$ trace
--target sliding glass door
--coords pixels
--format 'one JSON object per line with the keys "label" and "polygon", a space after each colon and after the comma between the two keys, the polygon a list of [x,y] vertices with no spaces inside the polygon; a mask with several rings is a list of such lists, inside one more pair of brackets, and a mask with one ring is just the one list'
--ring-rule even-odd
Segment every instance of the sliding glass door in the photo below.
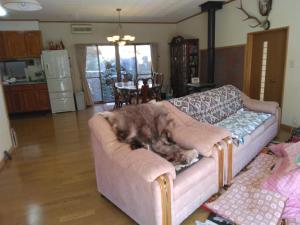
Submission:
{"label": "sliding glass door", "polygon": [[88,84],[92,97],[92,98],[95,103],[102,102],[103,100],[102,94],[102,90],[100,78],[100,71],[98,57],[98,51],[96,46],[88,46],[86,49],[86,73],[85,73]]}
{"label": "sliding glass door", "polygon": [[127,81],[134,81],[136,78],[136,67],[135,50],[135,46],[133,45],[126,45],[124,46],[120,46],[118,47],[120,60],[120,79],[118,80]]}
{"label": "sliding glass door", "polygon": [[112,86],[113,83],[112,80],[117,80],[116,57],[115,51],[115,47],[110,45],[100,46],[88,46],[86,49],[86,76],[89,87],[94,103],[107,102],[113,102],[114,98]]}
{"label": "sliding glass door", "polygon": [[117,68],[116,59],[115,46],[109,45],[100,45],[102,46],[98,46],[98,59],[100,67],[101,87],[102,92],[103,102],[113,102],[114,100],[113,87],[114,83],[117,79]]}
{"label": "sliding glass door", "polygon": [[144,44],[142,45],[127,45],[123,46],[105,45],[98,45],[88,46],[86,50],[87,51],[86,64],[86,76],[92,96],[94,103],[103,102],[110,102],[114,101],[113,86],[114,81],[134,81],[138,78],[149,77],[152,73],[152,69],[151,48],[149,44]]}
{"label": "sliding glass door", "polygon": [[137,72],[138,76],[142,78],[151,76],[152,72],[152,62],[151,53],[151,49],[150,45],[136,45],[136,52],[137,68]]}

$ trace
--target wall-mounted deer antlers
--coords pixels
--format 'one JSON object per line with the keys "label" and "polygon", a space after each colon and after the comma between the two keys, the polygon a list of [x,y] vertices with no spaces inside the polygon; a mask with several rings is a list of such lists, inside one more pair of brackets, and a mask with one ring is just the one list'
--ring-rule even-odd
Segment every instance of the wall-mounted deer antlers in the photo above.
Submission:
{"label": "wall-mounted deer antlers", "polygon": [[265,29],[266,30],[268,30],[270,27],[270,21],[268,20],[268,16],[270,15],[267,15],[265,20],[262,21],[256,17],[249,14],[243,7],[243,5],[242,0],[240,0],[240,7],[238,7],[236,8],[240,10],[247,16],[243,21],[251,20],[249,19],[251,19],[256,21],[256,25],[248,25],[253,28],[254,28],[259,26]]}

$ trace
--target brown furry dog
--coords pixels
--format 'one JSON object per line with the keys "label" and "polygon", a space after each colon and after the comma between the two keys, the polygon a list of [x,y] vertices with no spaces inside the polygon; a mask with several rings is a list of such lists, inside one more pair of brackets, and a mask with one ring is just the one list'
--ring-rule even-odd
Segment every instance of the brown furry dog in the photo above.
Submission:
{"label": "brown furry dog", "polygon": [[127,106],[119,110],[111,112],[106,112],[100,113],[110,124],[119,141],[130,144],[131,148],[134,150],[140,148],[146,148],[155,152],[170,161],[174,165],[185,164],[189,164],[198,157],[198,152],[195,150],[186,150],[177,145],[172,139],[171,131],[175,124],[173,120],[169,118],[167,110],[159,103],[150,103],[146,104]]}

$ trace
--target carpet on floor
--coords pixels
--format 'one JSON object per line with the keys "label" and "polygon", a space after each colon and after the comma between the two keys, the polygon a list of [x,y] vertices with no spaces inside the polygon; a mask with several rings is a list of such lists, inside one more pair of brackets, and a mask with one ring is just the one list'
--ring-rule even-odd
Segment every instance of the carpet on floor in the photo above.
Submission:
{"label": "carpet on floor", "polygon": [[243,224],[273,224],[275,225],[280,224],[299,225],[300,221],[296,219],[285,220],[281,219],[287,198],[279,193],[274,192],[261,188],[261,184],[271,175],[276,164],[279,160],[278,156],[277,156],[267,148],[264,148],[258,156],[243,170],[234,178],[230,186],[224,187],[219,193],[215,195],[202,207],[211,212],[205,223],[198,220],[194,221],[196,225],[211,225],[218,224],[222,225]]}

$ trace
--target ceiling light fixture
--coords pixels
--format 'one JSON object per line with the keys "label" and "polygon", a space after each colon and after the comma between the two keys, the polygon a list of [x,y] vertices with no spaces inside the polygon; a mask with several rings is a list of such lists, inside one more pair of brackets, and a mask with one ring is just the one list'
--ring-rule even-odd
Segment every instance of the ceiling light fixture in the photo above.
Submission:
{"label": "ceiling light fixture", "polygon": [[6,16],[7,14],[6,10],[0,5],[0,16]]}
{"label": "ceiling light fixture", "polygon": [[123,35],[121,22],[121,18],[120,14],[122,9],[119,8],[115,10],[118,12],[119,21],[118,22],[118,33],[119,34],[108,37],[107,36],[107,40],[112,43],[117,44],[121,46],[125,45],[128,43],[126,42],[131,42],[135,40],[135,36],[129,35]]}
{"label": "ceiling light fixture", "polygon": [[42,7],[40,3],[36,0],[4,0],[3,6],[8,9],[9,9],[17,11],[37,11],[42,9]]}

